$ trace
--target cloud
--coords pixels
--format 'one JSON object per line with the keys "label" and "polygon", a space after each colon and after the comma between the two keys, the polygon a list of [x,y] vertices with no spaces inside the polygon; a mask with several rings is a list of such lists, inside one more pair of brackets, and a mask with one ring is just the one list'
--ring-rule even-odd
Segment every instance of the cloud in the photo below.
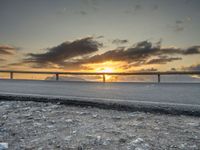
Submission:
{"label": "cloud", "polygon": [[[105,61],[125,61],[129,63],[131,63],[133,62],[137,64],[146,64],[159,62],[159,64],[162,62],[170,62],[182,59],[179,57],[168,57],[168,55],[185,55],[200,54],[199,47],[200,46],[195,46],[187,48],[188,49],[169,48],[161,48],[161,47],[160,43],[158,43],[154,44],[148,41],[147,41],[138,42],[138,43],[132,47],[125,49],[126,48],[121,48],[113,50],[108,51],[100,55],[96,55],[92,57],[88,58],[90,59],[80,61],[80,62],[84,63],[99,63]],[[152,57],[156,57],[155,56],[161,57],[158,59],[153,59],[150,61],[146,61]]]}
{"label": "cloud", "polygon": [[137,43],[130,47],[125,48],[125,47],[118,48],[111,50],[109,50],[101,54],[95,54],[99,49],[103,45],[96,41],[92,37],[88,37],[82,39],[71,42],[65,42],[57,46],[47,49],[46,52],[39,54],[35,54],[31,53],[26,56],[28,56],[23,63],[28,63],[32,64],[32,67],[41,68],[43,67],[48,68],[72,69],[78,70],[79,69],[83,69],[87,70],[92,68],[85,67],[89,64],[93,64],[100,63],[108,61],[122,61],[126,63],[129,67],[147,65],[156,64],[160,65],[162,64],[166,64],[170,62],[177,61],[181,60],[184,56],[189,55],[195,55],[200,54],[200,46],[193,46],[185,49],[172,47],[164,48],[161,45],[161,41],[157,42],[158,43],[153,43],[149,41],[142,41]]}
{"label": "cloud", "polygon": [[183,58],[179,57],[172,57],[162,56],[162,57],[154,59],[149,60],[147,63],[148,64],[166,64],[166,63],[178,60],[180,60]]}
{"label": "cloud", "polygon": [[[189,71],[187,70],[192,71],[200,71],[200,64],[195,64],[197,65],[192,65],[188,67],[186,67],[180,68],[183,70]],[[200,79],[200,75],[194,75],[191,77]]]}
{"label": "cloud", "polygon": [[94,38],[96,38],[97,39],[101,39],[105,37],[101,35]]}
{"label": "cloud", "polygon": [[142,69],[139,71],[145,71],[143,72],[148,71],[159,71],[157,69],[152,67],[153,68]]}
{"label": "cloud", "polygon": [[187,26],[189,22],[190,23],[192,20],[193,19],[189,16],[186,16],[184,19],[180,20],[176,20],[174,24],[169,26],[171,27],[169,28],[171,28],[176,32],[180,32],[184,30],[185,30],[186,24]]}
{"label": "cloud", "polygon": [[118,39],[116,39],[111,42],[114,44],[118,44],[116,45],[120,44],[124,44],[128,43],[128,40],[124,39],[125,40]]}
{"label": "cloud", "polygon": [[93,37],[87,37],[82,39],[81,39],[73,41],[74,42],[65,42],[60,44],[60,45],[50,48],[46,49],[46,52],[44,53],[39,54],[31,53],[27,54],[28,58],[25,59],[24,62],[37,64],[38,67],[46,66],[58,65],[62,65],[67,63],[64,61],[67,61],[68,63],[73,62],[73,58],[80,57],[90,54],[91,54],[99,50],[99,46],[100,48],[102,45],[102,44],[94,40]]}
{"label": "cloud", "polygon": [[0,45],[0,55],[11,55],[15,54],[15,53],[19,48],[14,47],[9,45]]}
{"label": "cloud", "polygon": [[9,68],[5,66],[8,66],[6,65],[12,62],[13,60],[17,58],[19,51],[20,53],[21,48],[9,45],[0,45],[0,68]]}
{"label": "cloud", "polygon": [[189,48],[185,51],[184,52],[185,56],[186,55],[199,54],[200,52],[200,46],[193,46]]}
{"label": "cloud", "polygon": [[184,21],[180,20],[176,20],[175,24],[174,29],[176,32],[180,32],[184,30],[184,24],[183,26]]}
{"label": "cloud", "polygon": [[200,71],[200,64],[195,64],[197,65],[193,65],[188,67],[184,67],[183,70],[187,70],[196,71]]}

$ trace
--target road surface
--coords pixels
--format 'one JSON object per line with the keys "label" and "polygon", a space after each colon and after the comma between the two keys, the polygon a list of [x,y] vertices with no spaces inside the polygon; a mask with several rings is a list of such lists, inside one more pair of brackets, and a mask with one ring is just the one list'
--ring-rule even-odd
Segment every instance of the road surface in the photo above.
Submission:
{"label": "road surface", "polygon": [[149,102],[168,103],[183,104],[200,105],[200,84],[196,83],[160,83],[162,84],[152,83],[105,83],[83,82],[74,82],[52,81],[41,81],[19,80],[0,80],[0,94],[22,94],[29,95],[27,94],[38,95],[58,96],[67,97],[73,97],[101,99],[111,99],[127,101],[136,101]]}

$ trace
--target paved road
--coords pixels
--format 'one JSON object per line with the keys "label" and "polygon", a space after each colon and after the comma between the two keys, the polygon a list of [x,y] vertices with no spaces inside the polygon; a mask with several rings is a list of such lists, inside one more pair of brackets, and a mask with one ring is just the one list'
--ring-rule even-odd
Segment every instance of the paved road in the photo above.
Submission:
{"label": "paved road", "polygon": [[115,99],[125,100],[123,101],[129,100],[153,102],[165,103],[188,104],[196,105],[200,105],[200,84],[194,83],[189,84],[189,83],[185,84],[181,83],[180,84],[174,83],[163,83],[159,84],[147,83],[98,83],[82,82],[84,83],[76,82],[49,81],[36,81],[14,80],[0,80],[0,94],[8,93],[15,94],[28,94],[62,96],[67,97],[71,96],[87,98]]}

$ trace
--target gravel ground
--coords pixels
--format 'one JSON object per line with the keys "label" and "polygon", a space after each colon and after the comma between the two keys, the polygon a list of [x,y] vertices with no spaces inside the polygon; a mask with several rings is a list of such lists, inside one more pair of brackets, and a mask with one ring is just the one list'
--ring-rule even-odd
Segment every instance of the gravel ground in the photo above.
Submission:
{"label": "gravel ground", "polygon": [[[34,149],[42,150],[51,149],[82,150],[89,149],[100,150],[104,149],[115,150],[130,150],[173,149],[197,150],[200,149],[200,117],[182,116],[176,116],[159,114],[155,114],[139,112],[130,112],[111,110],[106,110],[88,107],[76,107],[47,103],[28,102],[6,101],[0,101],[0,143],[8,143],[9,149],[25,150]],[[0,150],[2,145],[4,144],[0,144]]]}

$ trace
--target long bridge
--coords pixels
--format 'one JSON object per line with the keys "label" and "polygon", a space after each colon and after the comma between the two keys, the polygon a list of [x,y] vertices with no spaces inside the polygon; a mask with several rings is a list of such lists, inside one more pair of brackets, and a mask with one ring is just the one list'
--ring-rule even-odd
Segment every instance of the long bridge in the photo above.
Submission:
{"label": "long bridge", "polygon": [[163,72],[159,71],[150,71],[130,72],[58,72],[40,71],[25,71],[7,70],[0,70],[0,73],[9,73],[10,75],[9,79],[14,79],[14,74],[49,74],[53,75],[52,74],[56,76],[56,80],[59,80],[59,76],[62,75],[101,75],[102,77],[102,81],[105,82],[106,82],[106,77],[104,76],[109,75],[125,76],[136,75],[153,75],[157,76],[157,82],[160,83],[161,81],[161,75],[200,75],[200,71],[167,71]]}

